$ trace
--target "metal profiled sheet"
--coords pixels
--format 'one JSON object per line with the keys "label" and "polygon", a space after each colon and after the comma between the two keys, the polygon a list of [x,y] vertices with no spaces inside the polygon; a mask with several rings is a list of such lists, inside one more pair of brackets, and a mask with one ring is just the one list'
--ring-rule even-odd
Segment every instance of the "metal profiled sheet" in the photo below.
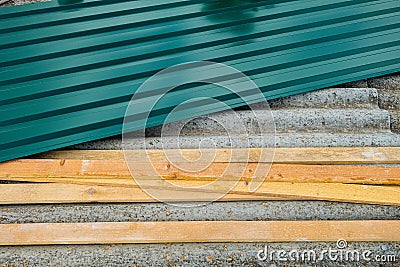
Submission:
{"label": "metal profiled sheet", "polygon": [[[373,1],[349,0],[335,0],[327,2],[319,0],[231,1],[115,1],[87,1],[70,5],[60,5],[56,2],[39,3],[25,6],[0,9],[0,149],[0,161],[10,159],[122,133],[122,121],[128,102],[141,83],[158,71],[176,64],[202,60],[221,62],[234,67],[251,77],[262,90],[266,98],[270,99],[321,88],[340,83],[396,72],[400,69],[399,49],[400,45],[400,8],[398,0]],[[148,126],[161,124],[170,110],[182,101],[198,96],[210,96],[221,100],[233,108],[244,104],[242,100],[210,85],[194,85],[168,93],[150,119]],[[200,102],[188,110],[180,119],[221,110],[209,106],[204,102]],[[158,94],[160,88],[153,88],[139,103],[145,110]],[[141,125],[133,120],[128,126],[135,131]],[[249,91],[248,102],[261,101]],[[141,114],[130,114],[132,118],[140,119]],[[222,76],[216,78],[226,80],[231,78]]]}

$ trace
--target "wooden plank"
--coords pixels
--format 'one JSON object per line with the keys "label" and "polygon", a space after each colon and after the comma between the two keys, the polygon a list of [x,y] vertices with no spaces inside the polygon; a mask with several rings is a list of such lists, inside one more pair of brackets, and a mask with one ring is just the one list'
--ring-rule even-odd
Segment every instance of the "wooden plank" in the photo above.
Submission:
{"label": "wooden plank", "polygon": [[[385,186],[363,185],[328,183],[323,184],[319,183],[299,183],[277,182],[264,182],[261,186],[254,194],[267,194],[272,196],[291,197],[299,197],[312,200],[322,200],[342,202],[348,202],[370,204],[392,205],[399,206],[400,204],[400,187],[394,186]],[[230,193],[237,193],[248,192],[248,184],[240,183]]]}
{"label": "wooden plank", "polygon": [[[283,164],[384,164],[400,164],[400,147],[339,147],[311,147],[307,148],[275,148],[274,163]],[[29,158],[46,159],[62,159],[99,160],[124,160],[124,152],[121,150],[65,150],[61,151],[53,151],[40,154]],[[216,149],[214,162],[224,163],[231,162],[230,157],[232,153],[239,156],[242,162],[264,162],[260,158],[261,152],[272,153],[271,149],[261,148],[251,148],[249,149]],[[152,161],[166,162],[165,153],[161,150],[134,150],[129,153],[131,160],[141,162],[144,156],[148,154]],[[198,159],[201,153],[196,149],[184,149],[178,150],[170,148],[169,153],[182,153],[187,159]]]}
{"label": "wooden plank", "polygon": [[[252,200],[321,200],[343,202],[400,206],[400,187],[388,186],[374,186],[343,184],[297,183],[275,182],[265,182],[256,192],[249,192],[249,184],[240,182],[229,193],[219,200],[221,201]],[[58,203],[108,202],[151,202],[156,201],[141,190],[132,180],[129,184],[121,184],[114,186],[85,185],[83,181],[81,185],[71,184],[6,184],[0,185],[0,204]],[[219,183],[213,190],[199,190],[194,188],[205,184],[201,181],[175,181],[181,189],[175,189],[167,188],[164,183],[155,180],[149,187],[152,193],[166,201],[172,202],[191,201],[212,201],[220,196],[229,189],[230,183],[224,184]]]}
{"label": "wooden plank", "polygon": [[[110,179],[130,179],[132,178],[124,160],[81,160],[47,159],[21,159],[0,164],[0,180],[33,181],[44,181],[49,178]],[[271,168],[265,180],[273,182],[299,182],[324,183],[328,182],[337,183],[371,184],[384,185],[400,185],[400,167],[386,166],[353,166],[331,165],[309,165],[287,164],[272,164]],[[205,170],[198,172],[185,172],[168,163],[153,162],[152,165],[138,162],[130,169],[135,173],[135,177],[154,175],[153,165],[161,176],[177,180],[213,180],[223,174],[229,165],[230,170],[235,170],[234,174],[225,177],[235,180],[241,177],[250,179],[254,179],[254,174],[257,168],[268,167],[253,163],[246,164],[242,163],[213,163]]]}
{"label": "wooden plank", "polygon": [[[124,161],[120,160],[65,160],[43,159],[21,159],[0,164],[0,179],[9,180],[15,177],[92,177],[120,177],[130,178],[130,173]],[[273,181],[298,181],[311,182],[315,181],[328,182],[341,182],[397,184],[400,180],[400,167],[374,166],[342,166],[320,165],[301,165],[273,164],[267,179]],[[205,170],[201,172],[184,172],[170,164],[166,163],[153,162],[152,164],[160,174],[166,177],[171,177],[175,179],[182,179],[199,178],[203,179],[208,177],[213,179],[223,173],[227,167],[229,163],[213,163]],[[232,163],[230,166],[237,169],[237,173],[241,174],[244,168],[244,177],[253,178],[255,170],[259,164],[253,163],[248,164],[240,163]],[[150,173],[153,173],[152,166],[146,163],[137,162],[131,169],[138,176],[146,176]]]}
{"label": "wooden plank", "polygon": [[[250,184],[247,182],[240,182],[231,189],[233,183],[221,181],[211,187],[209,191],[216,192],[229,192],[237,194],[256,195],[262,195],[286,197],[300,197],[305,199],[360,203],[371,204],[394,205],[400,205],[400,187],[394,186],[355,185],[353,184],[329,183],[302,183],[280,182],[265,182],[254,192],[250,192]],[[180,188],[196,191],[197,190],[189,188],[197,188],[204,185],[204,181],[189,181],[177,180],[179,181],[171,181]],[[147,184],[148,188],[153,188],[160,189],[165,188],[165,182],[157,180],[150,180]],[[200,192],[204,191],[198,190]]]}
{"label": "wooden plank", "polygon": [[[38,184],[0,184],[0,204],[34,204],[57,203],[86,203],[99,202],[103,203],[144,202],[158,202],[148,195],[139,188],[135,187],[96,186],[88,185],[68,184],[40,183]],[[284,197],[261,195],[252,195],[236,194],[230,193],[218,200],[223,201],[259,200],[301,200],[302,198],[297,198],[293,197],[289,198]],[[172,192],[170,201],[197,201],[202,200],[196,198],[192,191],[188,191],[187,194],[183,194],[186,199],[177,199],[176,191]],[[213,199],[221,194],[211,193],[208,194],[202,193],[203,198]],[[165,189],[161,189],[164,193]]]}
{"label": "wooden plank", "polygon": [[169,222],[103,222],[81,223],[41,223],[19,224],[0,224],[0,245],[33,245],[74,244],[107,244],[140,243],[203,242],[297,242],[312,241],[335,242],[340,239],[351,241],[400,242],[400,231],[396,231],[400,226],[400,221],[394,220],[368,220],[366,221],[185,221],[179,222],[175,221]]}

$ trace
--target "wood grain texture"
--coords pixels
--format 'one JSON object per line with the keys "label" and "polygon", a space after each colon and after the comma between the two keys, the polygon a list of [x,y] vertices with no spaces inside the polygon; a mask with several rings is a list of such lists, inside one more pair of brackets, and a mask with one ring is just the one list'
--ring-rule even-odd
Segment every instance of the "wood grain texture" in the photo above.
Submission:
{"label": "wood grain texture", "polygon": [[[257,191],[253,192],[249,192],[248,184],[240,182],[227,194],[219,200],[224,201],[267,200],[320,200],[357,203],[389,205],[400,206],[400,188],[393,186],[374,186],[327,183],[329,184],[309,183],[293,183],[277,182],[263,183]],[[130,185],[114,186],[107,186],[47,183],[40,184],[4,184],[0,185],[0,204],[69,203],[102,202],[152,202],[157,201],[145,193],[132,181]],[[172,202],[195,201],[211,201],[220,196],[227,191],[223,184],[218,186],[214,191],[193,189],[194,186],[201,186],[196,182],[177,183],[182,187],[180,190],[169,190],[162,182],[155,182],[148,188],[150,192],[165,201]]]}
{"label": "wood grain texture", "polygon": [[[232,191],[221,200],[260,200],[283,199],[307,199],[376,204],[393,205],[400,205],[399,187],[395,186],[400,184],[400,166],[352,165],[337,165],[341,164],[364,164],[369,162],[396,163],[399,157],[399,148],[287,148],[277,149],[276,158],[280,163],[274,163],[264,182],[256,192],[250,193],[249,184],[254,177],[254,173],[258,165],[251,160],[256,162],[263,149],[250,149],[250,163],[235,162],[230,164],[241,174],[244,168],[243,177],[233,175],[223,178],[217,185],[206,190],[196,189],[215,180],[227,167],[230,153],[234,153],[229,149],[218,149],[215,160],[206,170],[195,173],[184,172],[167,162],[163,151],[157,150],[149,151],[155,167],[165,180],[160,179],[160,176],[148,176],[152,169],[151,165],[143,162],[143,150],[130,151],[137,161],[131,170],[137,174],[135,177],[148,181],[149,189],[153,192],[163,192],[163,201],[209,201],[224,192]],[[0,180],[47,183],[51,182],[56,184],[0,185],[1,190],[0,203],[4,204],[21,203],[63,203],[86,202],[150,202],[155,201],[142,191],[130,174],[123,157],[123,151],[97,151],[74,150],[49,152],[34,159],[21,159],[0,164]],[[191,160],[199,156],[198,150],[183,150],[183,154]],[[165,187],[165,181],[176,185],[178,189]],[[249,151],[245,149],[238,154],[245,154]],[[232,186],[232,181],[238,181],[237,185]],[[175,193],[179,191],[179,197]]]}
{"label": "wood grain texture", "polygon": [[[0,180],[31,181],[50,181],[49,178],[58,178],[113,179],[130,179],[132,178],[124,160],[92,160],[48,159],[21,159],[19,160],[11,161],[0,164]],[[353,166],[331,165],[310,165],[288,164],[272,164],[269,172],[265,180],[273,182],[282,182],[343,183],[389,185],[400,185],[400,167],[396,166]],[[196,172],[187,172],[183,171],[169,163],[163,162],[141,163],[139,162],[132,165],[131,170],[135,177],[140,177],[160,175],[166,178],[177,180],[212,180],[222,175],[229,165],[230,170],[230,174],[225,174],[226,178],[236,180],[241,177],[251,179],[253,179],[258,168],[267,168],[270,166],[261,166],[256,163],[212,163],[209,167],[202,171]]]}
{"label": "wood grain texture", "polygon": [[[0,184],[0,204],[42,204],[49,203],[53,204],[58,203],[113,203],[146,202],[158,202],[139,188],[134,187],[98,186],[70,184],[43,183],[41,184]],[[270,196],[266,195],[249,195],[229,193],[221,198],[220,201],[264,200],[300,200],[303,198]],[[183,194],[187,198],[178,200],[176,191],[172,191],[170,201],[200,201],[192,191],[187,191],[187,195]],[[212,192],[208,194],[202,192],[203,199],[214,199],[216,194]],[[161,189],[163,193],[165,196],[165,189]]]}
{"label": "wood grain texture", "polygon": [[[308,148],[276,148],[274,152],[274,163],[284,164],[288,163],[293,164],[400,164],[400,147],[310,147]],[[44,159],[69,159],[92,160],[124,160],[124,152],[121,150],[63,150],[59,151],[53,151],[40,154],[29,158]],[[262,151],[266,153],[273,153],[271,149],[261,148],[256,148],[242,149],[238,149],[216,149],[214,162],[224,163],[231,162],[231,157],[232,153],[239,156],[242,162],[265,162],[259,159]],[[141,162],[146,155],[153,161],[166,162],[167,160],[165,154],[162,150],[131,150],[129,153],[131,160]],[[180,153],[190,160],[196,159],[201,155],[198,149],[184,149],[178,150],[174,149],[170,149],[170,153]]]}
{"label": "wood grain texture", "polygon": [[159,222],[117,222],[69,223],[45,223],[23,224],[0,224],[0,245],[40,245],[63,244],[105,244],[128,243],[159,243],[182,242],[276,242],[335,241],[342,239],[349,241],[371,241],[400,242],[400,232],[396,230],[400,228],[400,221],[394,220],[390,221],[370,220],[368,221],[211,221]]}

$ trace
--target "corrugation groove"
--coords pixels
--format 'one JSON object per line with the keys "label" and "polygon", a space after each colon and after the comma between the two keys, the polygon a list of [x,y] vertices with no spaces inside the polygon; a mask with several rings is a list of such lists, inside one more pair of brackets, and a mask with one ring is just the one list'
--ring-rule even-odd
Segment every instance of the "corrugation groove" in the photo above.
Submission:
{"label": "corrugation groove", "polygon": [[[176,64],[202,60],[225,63],[238,69],[251,77],[261,89],[267,99],[271,99],[351,81],[398,71],[400,66],[399,52],[400,44],[400,7],[397,0],[333,0],[328,2],[320,0],[230,1],[195,0],[189,1],[86,1],[79,4],[59,6],[54,2],[0,9],[0,161],[14,158],[121,133],[123,117],[128,103],[136,89],[149,77],[161,70]],[[158,125],[164,122],[168,113],[178,104],[191,98],[209,96],[220,100],[232,107],[244,105],[243,100],[221,88],[205,84],[192,84],[179,87],[165,95],[150,114],[148,126]],[[163,78],[158,86],[140,95],[143,114],[129,114],[127,128],[137,130],[154,98],[173,80]],[[182,118],[218,111],[223,108],[212,106],[205,100],[191,103]],[[219,81],[241,84],[237,77],[216,74],[212,70],[203,69],[201,74]],[[247,101],[254,103],[261,100],[252,88],[242,88]]]}

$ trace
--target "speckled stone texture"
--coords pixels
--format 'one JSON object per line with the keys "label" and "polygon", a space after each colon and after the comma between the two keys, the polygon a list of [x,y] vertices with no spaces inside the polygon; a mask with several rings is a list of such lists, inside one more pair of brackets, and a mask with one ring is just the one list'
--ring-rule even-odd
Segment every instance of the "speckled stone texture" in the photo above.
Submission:
{"label": "speckled stone texture", "polygon": [[189,208],[166,205],[162,203],[145,203],[141,204],[133,203],[104,204],[94,203],[85,204],[31,205],[6,205],[0,206],[0,224],[13,223],[39,223],[62,222],[125,222],[148,221],[181,221],[210,220],[214,221],[231,220],[357,220],[400,219],[400,208],[392,206],[358,204],[340,203],[321,201],[254,201],[252,202],[216,202],[206,205],[196,206]]}
{"label": "speckled stone texture", "polygon": [[[311,250],[320,251],[330,248],[335,249],[335,243],[312,243],[300,242],[298,243],[226,243],[200,244],[202,243],[183,244],[115,245],[100,245],[96,246],[82,245],[49,246],[11,247],[3,247],[0,253],[0,257],[7,260],[2,262],[4,266],[24,267],[29,266],[143,266],[233,266],[269,266],[273,267],[290,266],[302,267],[319,266],[325,267],[330,266],[344,266],[348,267],[357,266],[364,266],[371,267],[380,266],[397,267],[399,262],[383,263],[362,261],[358,262],[342,262],[325,260],[317,263],[302,262],[298,263],[259,261],[256,254],[267,245],[269,250],[284,250],[288,252],[295,249],[299,251]],[[369,250],[376,255],[394,255],[399,259],[400,243],[377,243],[359,242],[357,243],[349,243],[348,249],[361,251]]]}
{"label": "speckled stone texture", "polygon": [[[276,147],[313,147],[328,146],[332,147],[345,146],[400,146],[400,135],[391,131],[393,114],[379,106],[379,97],[377,89],[371,88],[331,88],[269,101],[270,109],[264,110],[265,106],[256,104],[253,108],[259,112],[259,116],[257,120],[264,124],[274,124],[276,132],[275,141]],[[231,112],[222,112],[215,114],[210,118],[203,116],[192,120],[185,125],[180,132],[179,141],[180,148],[197,148],[202,139],[207,138],[209,144],[218,147],[226,147],[232,145],[236,147],[261,147],[265,145],[258,137],[256,124],[253,119],[252,111],[247,108],[242,108],[237,110],[235,114]],[[170,133],[172,128],[179,133],[180,123],[172,123],[167,125],[150,128],[146,132],[146,147],[155,149],[160,148],[175,148],[176,144],[174,137],[166,135],[161,139],[162,127]],[[72,149],[122,149],[122,143],[121,136],[117,136],[73,146]],[[143,149],[143,143],[139,133],[135,133],[130,137],[125,139],[125,147],[132,149]],[[228,136],[233,137],[240,133],[236,115],[241,118],[242,124],[250,134],[244,139],[237,138],[234,144],[230,143]],[[389,98],[387,102],[392,103]]]}
{"label": "speckled stone texture", "polygon": [[368,80],[368,86],[378,88],[380,98],[379,99],[379,103],[380,107],[386,109],[390,112],[391,118],[391,128],[393,132],[400,133],[400,73],[385,76],[371,79]]}

